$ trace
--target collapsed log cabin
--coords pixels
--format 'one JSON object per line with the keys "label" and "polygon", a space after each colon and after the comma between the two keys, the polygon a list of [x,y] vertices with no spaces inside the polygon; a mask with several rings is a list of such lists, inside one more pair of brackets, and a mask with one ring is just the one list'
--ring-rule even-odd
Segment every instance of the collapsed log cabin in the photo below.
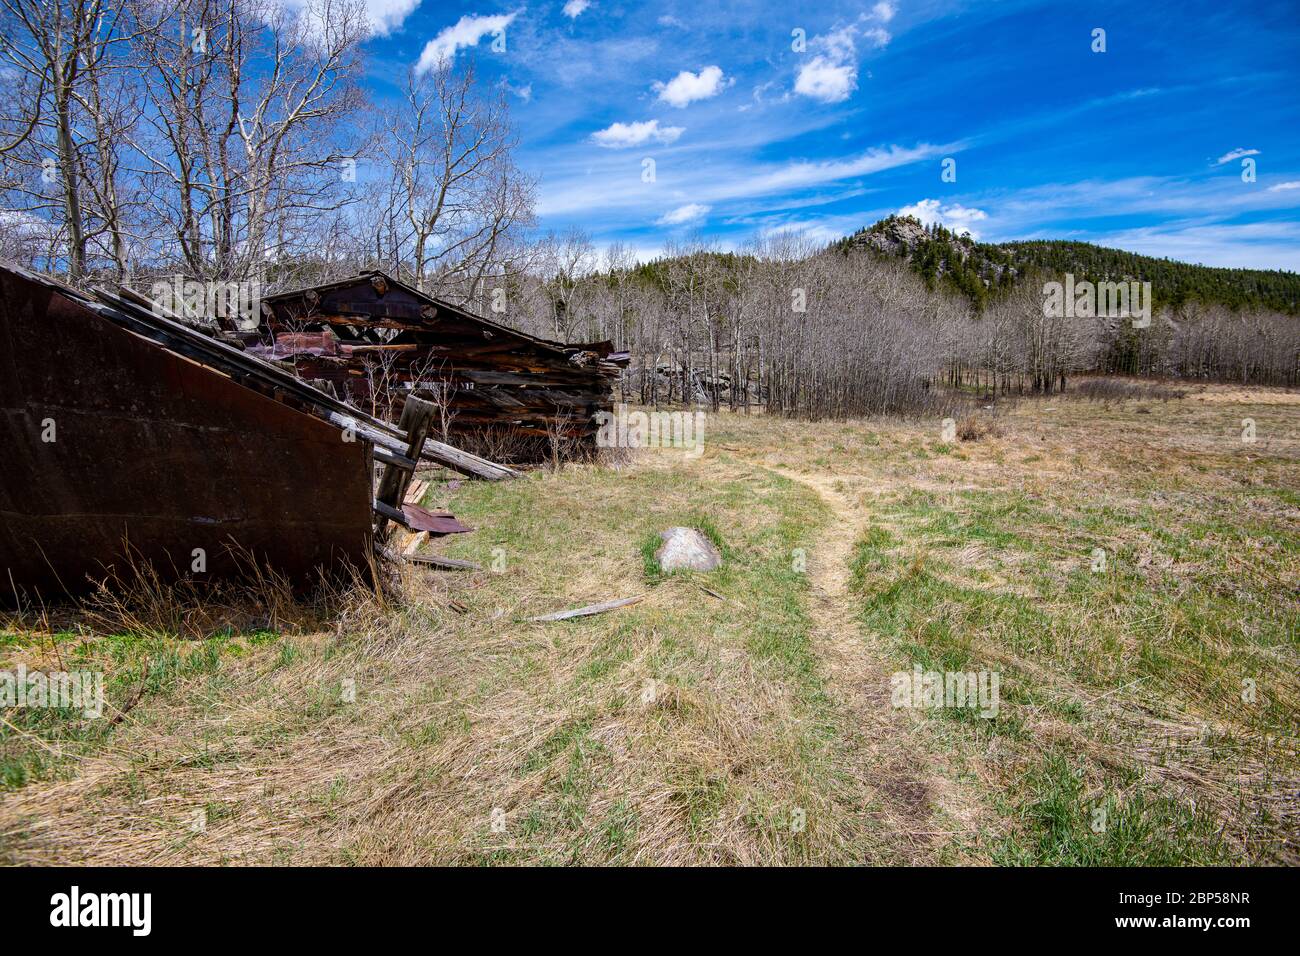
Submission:
{"label": "collapsed log cabin", "polygon": [[598,412],[611,409],[613,387],[629,355],[614,352],[610,342],[568,345],[531,336],[429,296],[379,271],[370,271],[345,280],[264,297],[258,334],[247,340],[251,352],[290,365],[298,375],[380,418],[394,419],[409,394],[431,401],[441,409],[440,429],[463,447],[488,448],[515,461],[536,461],[551,454],[557,441],[567,450],[594,447]]}
{"label": "collapsed log cabin", "polygon": [[420,429],[396,427],[357,411],[279,368],[179,322],[132,296],[97,289],[93,297],[21,268],[0,265],[0,594],[0,603],[17,604],[37,595],[49,599],[84,592],[97,580],[128,573],[131,563],[147,563],[165,581],[197,572],[213,578],[243,577],[254,562],[304,586],[348,568],[366,570],[389,521],[436,535],[465,529],[444,513],[430,513],[405,501],[404,492],[419,459],[477,478],[502,479],[518,473],[423,436],[430,422],[429,408],[419,409]]}

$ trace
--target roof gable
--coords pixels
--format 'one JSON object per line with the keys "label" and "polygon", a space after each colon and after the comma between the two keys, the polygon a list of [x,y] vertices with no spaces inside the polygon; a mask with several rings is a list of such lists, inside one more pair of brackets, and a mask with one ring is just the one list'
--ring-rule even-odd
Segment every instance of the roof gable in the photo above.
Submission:
{"label": "roof gable", "polygon": [[431,328],[435,326],[439,315],[452,315],[461,321],[476,325],[489,332],[512,338],[558,355],[567,355],[582,348],[530,335],[424,293],[380,270],[370,270],[346,279],[264,296],[263,302],[271,306],[296,302],[311,304],[312,295],[321,304],[342,314],[364,315],[391,321],[396,327]]}

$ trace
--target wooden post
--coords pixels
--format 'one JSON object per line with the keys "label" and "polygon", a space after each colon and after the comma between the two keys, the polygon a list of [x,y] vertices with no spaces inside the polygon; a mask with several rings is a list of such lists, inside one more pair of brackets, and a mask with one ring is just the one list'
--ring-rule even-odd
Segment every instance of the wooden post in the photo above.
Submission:
{"label": "wooden post", "polygon": [[[423,448],[426,436],[433,422],[436,409],[433,403],[409,395],[405,402],[398,427],[407,434],[408,440],[405,458],[418,460]],[[375,500],[400,513],[407,486],[413,475],[413,471],[394,462],[384,466]],[[376,534],[380,539],[384,536],[389,518],[387,513],[381,511],[376,526]]]}

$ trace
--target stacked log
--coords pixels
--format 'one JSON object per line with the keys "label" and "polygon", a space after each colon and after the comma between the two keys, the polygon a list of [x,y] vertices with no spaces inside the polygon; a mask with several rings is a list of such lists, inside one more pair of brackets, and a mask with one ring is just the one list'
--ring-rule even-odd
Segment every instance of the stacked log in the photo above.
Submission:
{"label": "stacked log", "polygon": [[410,394],[445,405],[447,430],[462,445],[475,434],[489,429],[541,442],[558,438],[594,445],[597,412],[611,408],[613,386],[628,357],[613,352],[610,343],[568,345],[530,336],[427,296],[383,274],[370,272],[343,282],[272,296],[263,304],[263,322],[251,351],[292,366],[299,377],[323,384],[356,407],[392,421]]}

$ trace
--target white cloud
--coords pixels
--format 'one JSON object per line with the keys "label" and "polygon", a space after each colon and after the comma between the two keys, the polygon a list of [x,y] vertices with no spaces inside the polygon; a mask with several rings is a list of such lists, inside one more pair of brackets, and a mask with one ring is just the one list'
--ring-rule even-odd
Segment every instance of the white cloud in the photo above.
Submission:
{"label": "white cloud", "polygon": [[791,163],[767,173],[749,176],[744,182],[732,184],[728,189],[730,195],[758,195],[813,186],[871,174],[947,153],[958,147],[954,145],[942,146],[921,144],[910,149],[892,145],[886,149],[872,148],[856,158],[813,163],[809,162]]}
{"label": "white cloud", "polygon": [[683,108],[693,101],[707,99],[717,95],[724,89],[731,85],[732,80],[726,80],[720,67],[712,65],[704,68],[697,74],[684,70],[667,83],[657,82],[653,84],[652,89],[659,93],[659,100],[679,108]]}
{"label": "white cloud", "polygon": [[579,16],[590,7],[590,0],[567,0],[563,7],[563,13],[571,19]]}
{"label": "white cloud", "polygon": [[815,51],[823,52],[830,58],[838,61],[843,60],[851,60],[855,53],[855,37],[857,33],[857,26],[850,24],[813,39],[811,45]]}
{"label": "white cloud", "polygon": [[1271,186],[1268,191],[1273,192],[1300,189],[1300,181],[1287,181]]}
{"label": "white cloud", "polygon": [[710,210],[710,206],[697,203],[691,203],[679,207],[665,214],[656,221],[656,225],[680,225],[702,220]]}
{"label": "white cloud", "polygon": [[[810,46],[813,56],[799,67],[794,87],[795,93],[826,103],[840,102],[850,97],[857,87],[858,71],[856,41],[859,34],[877,48],[883,48],[891,41],[890,33],[877,25],[863,30],[855,23],[840,27],[811,41]],[[892,17],[894,10],[889,4],[878,4],[873,13],[884,22]]]}
{"label": "white cloud", "polygon": [[1218,158],[1215,165],[1222,165],[1237,159],[1249,156],[1258,155],[1261,151],[1257,149],[1250,149],[1238,148],[1229,152]]}
{"label": "white cloud", "polygon": [[484,36],[493,35],[505,30],[517,17],[519,10],[508,14],[487,16],[465,15],[454,25],[445,28],[426,44],[416,66],[416,73],[423,74],[452,59],[458,49],[476,46]]}
{"label": "white cloud", "polygon": [[939,224],[958,234],[967,233],[973,238],[978,239],[978,234],[971,228],[971,224],[987,219],[987,213],[980,209],[953,204],[944,207],[938,199],[923,199],[917,203],[898,209],[898,215],[914,217],[926,225]]}
{"label": "white cloud", "polygon": [[410,14],[419,6],[420,0],[366,0],[365,7],[373,32],[378,35],[385,35],[401,25]]}
{"label": "white cloud", "polygon": [[838,64],[826,57],[818,55],[801,67],[797,75],[794,89],[796,93],[827,103],[841,102],[849,97],[857,87],[857,68],[855,63]]}
{"label": "white cloud", "polygon": [[771,238],[781,236],[797,237],[817,244],[826,244],[842,238],[860,227],[861,217],[851,216],[836,220],[790,220],[763,226],[757,231],[762,238]]}
{"label": "white cloud", "polygon": [[889,22],[896,15],[896,7],[891,3],[883,1],[876,3],[872,9],[872,13],[875,18],[882,22]]}
{"label": "white cloud", "polygon": [[[422,0],[363,0],[362,5],[368,20],[371,34],[382,36],[386,35],[402,25],[407,18],[419,5]],[[328,7],[324,6],[317,0],[279,0],[280,5],[289,12],[300,15],[306,14],[316,31],[323,32],[323,24],[315,25],[321,16],[328,15]]]}
{"label": "white cloud", "polygon": [[591,134],[591,139],[596,145],[608,148],[624,148],[641,145],[651,141],[666,144],[676,141],[686,129],[682,127],[672,126],[660,127],[658,119],[649,121],[628,123],[616,122],[604,129]]}
{"label": "white cloud", "polygon": [[659,25],[666,27],[676,27],[682,29],[687,29],[687,25],[683,21],[676,17],[671,15],[661,15],[658,20]]}
{"label": "white cloud", "polygon": [[885,47],[892,39],[890,33],[882,28],[877,27],[873,27],[865,30],[863,36],[870,40],[876,47],[881,48]]}

